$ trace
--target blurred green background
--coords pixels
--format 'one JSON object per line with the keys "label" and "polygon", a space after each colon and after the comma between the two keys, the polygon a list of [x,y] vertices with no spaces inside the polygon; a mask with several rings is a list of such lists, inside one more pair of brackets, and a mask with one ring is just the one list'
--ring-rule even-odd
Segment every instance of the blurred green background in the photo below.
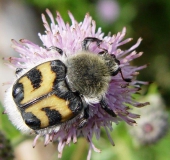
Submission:
{"label": "blurred green background", "polygon": [[[64,20],[70,22],[67,12],[71,11],[75,18],[78,22],[82,21],[87,11],[91,15],[96,22],[97,28],[102,26],[102,31],[107,34],[109,32],[114,34],[122,30],[123,26],[127,28],[127,33],[126,37],[133,37],[133,41],[122,47],[127,48],[136,42],[140,36],[143,40],[137,51],[145,52],[143,56],[133,61],[133,65],[139,66],[145,64],[149,64],[148,68],[141,71],[138,77],[139,80],[153,82],[157,87],[155,93],[160,95],[166,107],[165,109],[169,117],[170,95],[170,48],[170,0],[144,0],[140,1],[136,0],[87,0],[85,1],[75,0],[0,0],[0,13],[1,23],[0,25],[2,28],[0,32],[1,36],[0,44],[1,48],[0,57],[6,57],[14,55],[17,56],[17,53],[13,52],[10,46],[11,44],[10,39],[16,39],[25,38],[41,45],[41,43],[38,37],[38,32],[43,33],[44,29],[41,20],[41,13],[45,13],[46,8],[50,9],[55,17],[56,10],[60,12]],[[129,126],[128,129],[123,121],[119,126],[114,126],[114,130],[111,134],[116,145],[113,147],[110,143],[104,130],[102,130],[101,138],[99,141],[94,138],[95,145],[103,151],[100,153],[92,152],[92,160],[170,160],[170,136],[169,132],[161,139],[155,143],[150,145],[135,145],[133,137],[129,132]],[[11,142],[14,150],[14,154],[19,157],[17,160],[27,160],[18,156],[18,152],[21,153],[18,146],[22,143],[29,140],[31,136],[21,135],[10,123],[5,115],[0,115],[0,129]],[[88,145],[84,139],[80,138],[77,144],[74,144],[64,149],[62,160],[82,160],[86,159],[88,149]],[[56,160],[57,154],[57,146],[54,144],[50,149],[46,149],[51,153],[51,159],[47,158],[45,159]],[[144,97],[147,95],[148,86],[143,86],[141,93]],[[3,69],[4,65],[2,59],[0,62],[1,74],[5,73],[8,68]],[[3,93],[5,89],[1,89],[1,101],[3,101]],[[40,155],[42,152],[46,153],[45,149],[40,150]],[[0,78],[2,83],[6,81],[6,79]],[[8,81],[11,79],[8,76]],[[3,110],[1,106],[1,113]],[[39,160],[38,158],[34,160]]]}

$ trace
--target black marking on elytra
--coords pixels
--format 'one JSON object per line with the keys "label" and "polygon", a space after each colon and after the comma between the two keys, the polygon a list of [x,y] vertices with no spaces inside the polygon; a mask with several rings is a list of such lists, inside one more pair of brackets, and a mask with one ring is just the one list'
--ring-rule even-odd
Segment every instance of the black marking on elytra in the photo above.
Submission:
{"label": "black marking on elytra", "polygon": [[[65,81],[65,80],[67,69],[64,63],[59,60],[53,60],[55,61],[51,61],[51,62],[50,66],[51,64],[51,69],[56,75],[56,77],[53,82],[53,90],[57,90],[58,87],[60,82]],[[66,88],[63,90],[67,90]]]}
{"label": "black marking on elytra", "polygon": [[56,96],[66,100],[70,102],[69,103],[68,106],[70,110],[71,110],[74,115],[78,115],[82,110],[83,109],[82,106],[82,101],[78,94],[75,91],[75,93],[70,90],[69,89],[67,85],[66,81],[61,81],[57,83],[55,87],[55,94]]}
{"label": "black marking on elytra", "polygon": [[29,71],[26,75],[29,80],[30,80],[33,87],[35,89],[39,88],[41,86],[42,78],[41,72],[36,68],[33,68],[33,69]]}
{"label": "black marking on elytra", "polygon": [[82,108],[83,105],[80,97],[75,95],[73,92],[69,91],[70,92],[67,92],[66,96],[70,97],[69,101],[69,105],[68,106],[70,110],[71,110],[74,115],[77,115],[82,111],[83,107]]}
{"label": "black marking on elytra", "polygon": [[49,126],[56,125],[56,124],[60,124],[62,119],[62,115],[61,115],[59,111],[58,113],[58,111],[54,109],[50,109],[49,107],[44,107],[46,108],[42,108],[42,112],[43,110],[46,114],[49,120]]}
{"label": "black marking on elytra", "polygon": [[12,95],[14,100],[17,105],[17,107],[24,98],[24,91],[23,84],[21,83],[17,83],[15,84],[14,84],[12,92]]}
{"label": "black marking on elytra", "polygon": [[53,60],[55,61],[51,61],[50,66],[51,64],[51,70],[56,73],[56,80],[60,81],[65,79],[66,73],[66,67],[64,63],[59,60]]}
{"label": "black marking on elytra", "polygon": [[30,112],[22,112],[22,116],[26,124],[27,125],[34,130],[39,129],[40,129],[41,125],[41,121],[33,114]]}

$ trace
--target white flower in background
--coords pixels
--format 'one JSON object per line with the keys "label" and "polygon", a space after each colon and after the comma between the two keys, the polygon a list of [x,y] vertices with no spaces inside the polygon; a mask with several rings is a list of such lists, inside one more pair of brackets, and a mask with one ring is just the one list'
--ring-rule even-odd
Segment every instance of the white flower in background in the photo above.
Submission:
{"label": "white flower in background", "polygon": [[168,114],[165,109],[165,105],[163,100],[160,94],[158,93],[150,93],[152,94],[148,94],[143,100],[144,101],[149,101],[150,103],[150,105],[149,105],[144,108],[136,109],[137,113],[141,115],[140,119],[137,120],[137,126],[133,127],[128,127],[129,130],[136,143],[143,145],[152,144],[158,142],[167,132],[169,128],[168,115]]}

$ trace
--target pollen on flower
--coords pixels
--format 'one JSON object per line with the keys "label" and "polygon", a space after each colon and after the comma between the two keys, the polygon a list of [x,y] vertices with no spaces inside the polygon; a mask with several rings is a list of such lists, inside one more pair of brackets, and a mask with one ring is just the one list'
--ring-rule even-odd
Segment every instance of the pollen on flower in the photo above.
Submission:
{"label": "pollen on flower", "polygon": [[[9,89],[6,94],[6,98],[4,104],[5,110],[13,124],[20,130],[27,133],[34,131],[37,135],[33,142],[33,147],[35,147],[37,141],[40,136],[44,136],[44,146],[53,141],[58,141],[58,157],[61,158],[65,145],[78,142],[78,137],[83,136],[89,144],[89,150],[87,159],[90,160],[92,150],[99,152],[101,151],[95,147],[92,141],[93,134],[98,140],[100,137],[100,130],[103,126],[112,145],[115,145],[109,132],[113,130],[112,123],[117,123],[122,120],[131,125],[135,125],[136,123],[135,119],[140,116],[130,112],[130,106],[137,107],[142,107],[148,104],[136,102],[131,96],[140,89],[140,84],[149,84],[146,82],[136,80],[136,76],[140,70],[146,68],[146,65],[138,67],[129,65],[131,61],[141,56],[142,52],[138,53],[134,50],[140,45],[142,39],[140,37],[133,46],[126,50],[121,50],[120,47],[133,39],[130,38],[123,40],[126,33],[126,27],[120,32],[111,36],[110,35],[104,36],[104,34],[101,30],[101,28],[96,29],[96,25],[95,22],[89,14],[86,14],[84,20],[79,23],[75,20],[73,15],[69,12],[68,14],[71,20],[71,24],[65,23],[59,13],[57,12],[56,20],[48,9],[46,11],[52,23],[48,23],[44,14],[42,14],[42,19],[45,29],[45,34],[38,34],[43,45],[40,46],[28,40],[23,39],[18,42],[12,39],[12,46],[19,54],[19,58],[14,57],[6,58],[4,59],[15,69],[19,68],[22,69],[12,84],[13,84],[19,79],[26,80],[30,87],[26,86],[23,81],[21,85],[17,82],[16,90],[13,94],[13,97],[10,96],[13,89],[13,85]],[[119,69],[113,77],[112,75],[109,82],[107,85],[107,90],[103,95],[107,102],[108,108],[105,105],[102,109],[99,99],[102,97],[83,98],[77,96],[76,92],[70,93],[70,90],[74,90],[74,88],[65,85],[66,81],[69,85],[70,79],[61,82],[60,87],[57,88],[57,86],[65,73],[61,72],[61,78],[57,80],[57,85],[52,87],[57,89],[57,93],[51,90],[47,93],[38,97],[34,97],[37,93],[31,95],[35,100],[26,99],[23,95],[25,87],[28,91],[32,87],[31,83],[35,83],[48,82],[49,86],[55,82],[50,81],[44,73],[52,73],[43,66],[48,66],[50,61],[59,62],[53,60],[59,60],[65,64],[69,63],[68,58],[81,52],[84,39],[90,36],[90,44],[86,44],[85,48],[87,47],[91,53],[96,55],[107,51],[109,55],[116,57],[115,63],[115,69],[119,63]],[[82,100],[81,104],[85,105],[86,102],[89,107],[87,123],[83,118],[82,124],[85,123],[84,127],[78,127],[79,118],[84,116],[82,112],[74,118],[67,120],[67,117],[61,107],[51,110],[47,107],[42,108],[36,103],[44,98],[53,97],[63,91],[67,91],[69,87],[69,93]],[[48,115],[46,118],[38,117],[38,113],[33,110],[29,113],[25,112],[23,118],[20,114],[16,105],[20,103],[21,99],[27,100],[26,104],[20,105],[24,108],[29,108],[29,105],[35,107],[42,112],[42,110]],[[57,115],[57,121],[61,122],[62,120],[65,122],[53,125],[53,119],[50,118],[52,111]],[[61,99],[57,99],[67,110],[69,112],[68,106],[70,105],[70,101],[66,100],[63,104]],[[122,77],[126,77],[132,81],[130,82],[126,81]],[[74,111],[78,113],[80,103]],[[64,65],[57,68],[58,69],[63,69]],[[40,90],[40,88],[34,88],[34,90]],[[22,93],[21,95],[17,97],[18,93]],[[24,122],[27,117],[27,124]],[[47,88],[42,88],[43,92]],[[48,118],[50,122],[45,122]],[[96,44],[93,40],[97,40]],[[123,76],[119,73],[123,72]],[[33,74],[35,77],[29,76]],[[56,98],[51,99],[56,101]],[[112,115],[107,113],[112,112]],[[54,49],[47,49],[51,47]],[[31,69],[32,74],[29,73]],[[47,127],[42,128],[43,125]],[[65,116],[64,121],[62,118]],[[92,40],[91,37],[95,37]],[[50,104],[52,105],[52,100]]]}

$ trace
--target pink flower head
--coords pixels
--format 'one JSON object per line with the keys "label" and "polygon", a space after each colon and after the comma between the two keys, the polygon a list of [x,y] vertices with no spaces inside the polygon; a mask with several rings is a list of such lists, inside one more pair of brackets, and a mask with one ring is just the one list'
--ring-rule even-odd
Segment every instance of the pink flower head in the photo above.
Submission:
{"label": "pink flower head", "polygon": [[[43,13],[42,18],[45,29],[45,34],[39,34],[40,39],[45,47],[40,46],[26,39],[22,39],[18,42],[12,39],[12,47],[19,53],[20,57],[19,58],[13,57],[6,59],[14,69],[20,68],[24,69],[14,81],[32,68],[44,62],[60,59],[61,61],[65,62],[66,57],[78,54],[82,51],[82,41],[87,37],[94,37],[101,40],[100,46],[93,42],[89,46],[90,53],[96,54],[104,50],[107,50],[109,54],[114,55],[120,62],[119,66],[121,69],[124,77],[132,79],[130,83],[123,80],[121,75],[119,72],[116,76],[112,76],[106,93],[105,94],[109,108],[116,114],[116,117],[112,117],[101,108],[99,102],[89,104],[89,116],[87,124],[83,127],[78,129],[76,118],[60,125],[61,126],[48,127],[44,129],[36,131],[37,136],[34,138],[33,146],[35,146],[37,139],[41,136],[45,136],[45,146],[51,141],[58,140],[58,157],[62,157],[63,148],[71,143],[71,142],[76,143],[79,136],[83,136],[89,142],[89,151],[87,159],[89,160],[91,156],[91,151],[92,149],[97,152],[101,151],[95,147],[92,141],[93,134],[98,140],[100,137],[100,131],[101,127],[104,127],[113,146],[114,144],[108,131],[113,131],[112,122],[117,124],[121,119],[130,125],[136,124],[134,119],[139,118],[139,115],[129,112],[130,106],[139,107],[145,106],[148,103],[139,103],[130,97],[140,89],[140,84],[146,84],[148,83],[136,80],[136,76],[140,70],[146,67],[146,65],[138,67],[129,65],[131,61],[141,56],[142,52],[138,53],[134,50],[139,46],[141,39],[140,37],[137,42],[133,46],[126,50],[121,50],[120,47],[133,39],[130,38],[123,40],[126,32],[126,27],[120,32],[111,36],[110,35],[104,36],[104,34],[101,30],[101,28],[96,29],[95,21],[87,13],[82,23],[78,23],[70,12],[68,13],[71,20],[71,26],[69,23],[65,23],[58,12],[57,13],[56,20],[49,10],[46,11],[51,21],[50,25],[47,21]],[[32,132],[34,131],[25,124],[15,104],[11,95],[11,86],[6,94],[6,98],[4,104],[6,112],[14,125],[23,132]],[[55,50],[47,48],[54,46],[62,49],[66,56],[62,56]]]}

